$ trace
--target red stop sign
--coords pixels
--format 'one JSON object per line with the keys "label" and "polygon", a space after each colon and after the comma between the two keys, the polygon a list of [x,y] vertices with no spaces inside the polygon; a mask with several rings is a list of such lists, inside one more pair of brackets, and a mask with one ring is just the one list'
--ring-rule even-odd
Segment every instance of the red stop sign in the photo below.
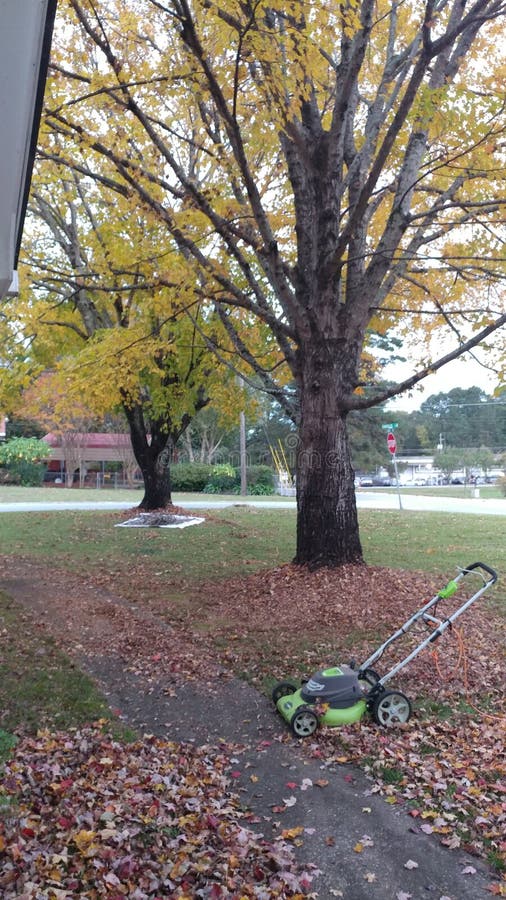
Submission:
{"label": "red stop sign", "polygon": [[393,433],[389,432],[387,436],[387,442],[388,450],[389,450],[391,454],[395,454],[396,450],[396,441],[395,436]]}

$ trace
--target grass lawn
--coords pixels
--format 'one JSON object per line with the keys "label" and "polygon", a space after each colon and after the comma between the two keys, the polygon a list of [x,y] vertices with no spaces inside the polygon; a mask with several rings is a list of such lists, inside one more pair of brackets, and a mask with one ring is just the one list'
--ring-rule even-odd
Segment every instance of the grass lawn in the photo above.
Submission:
{"label": "grass lawn", "polygon": [[[0,546],[4,554],[27,554],[85,574],[101,568],[112,574],[127,572],[131,564],[141,562],[148,569],[185,580],[210,580],[244,574],[290,561],[295,551],[295,511],[235,506],[220,510],[210,510],[207,526],[179,530],[114,528],[115,524],[125,520],[125,512],[82,511],[15,513],[0,514]],[[361,510],[359,516],[364,553],[367,564],[453,575],[456,567],[480,560],[506,573],[506,517],[389,510]]]}
{"label": "grass lawn", "polygon": [[[401,487],[401,493],[404,495],[441,496],[466,499],[474,496],[475,489],[478,489],[480,498],[485,499],[499,499],[504,498],[504,494],[498,485],[449,485],[445,486],[419,486]],[[390,493],[397,493],[397,488],[380,488],[381,491],[386,491]],[[362,489],[365,490],[375,490],[375,488]]]}
{"label": "grass lawn", "polygon": [[[54,503],[66,501],[80,502],[99,501],[131,502],[133,508],[138,504],[144,494],[140,486],[132,489],[106,487],[98,489],[94,488],[38,487],[40,488],[0,485],[0,503],[35,502]],[[419,486],[401,487],[401,494],[407,496],[415,495],[430,496],[440,496],[458,498],[469,498],[473,496],[475,486],[449,485],[447,486]],[[505,496],[498,485],[478,485],[481,499],[500,499]],[[176,493],[172,494],[174,504],[184,506],[184,501],[200,500],[207,495],[200,493]],[[356,489],[358,494],[372,492],[397,494],[397,488],[368,487]],[[264,499],[270,502],[282,502],[293,499],[274,494],[265,497],[257,496],[250,498],[260,502]],[[241,495],[208,495],[210,500],[224,500],[241,503]]]}
{"label": "grass lawn", "polygon": [[0,679],[2,698],[2,726],[9,731],[20,722],[24,722],[32,731],[45,727],[49,722],[60,729],[106,715],[107,707],[93,685],[55,646],[53,641],[43,636],[31,624],[27,616],[20,615],[15,605],[5,594],[0,593],[0,617],[2,625],[2,657],[0,663]]}
{"label": "grass lawn", "polygon": [[0,625],[1,643],[0,666],[0,761],[6,757],[15,741],[12,733],[20,728],[32,733],[46,727],[62,729],[103,719],[115,732],[124,736],[132,733],[110,721],[112,716],[106,702],[90,679],[79,670],[55,645],[52,639],[42,633],[8,596],[0,591]]}
{"label": "grass lawn", "polygon": [[133,506],[137,505],[142,497],[142,490],[138,489],[114,489],[110,488],[98,489],[86,488],[82,489],[59,487],[28,487],[0,485],[0,503],[11,503],[38,502],[53,503],[71,500],[75,502],[102,501],[131,501]]}

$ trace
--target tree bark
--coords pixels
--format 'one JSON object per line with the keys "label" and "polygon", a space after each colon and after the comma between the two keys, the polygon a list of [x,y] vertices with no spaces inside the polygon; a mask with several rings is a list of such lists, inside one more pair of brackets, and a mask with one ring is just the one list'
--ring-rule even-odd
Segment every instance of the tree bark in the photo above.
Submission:
{"label": "tree bark", "polygon": [[166,508],[172,504],[171,493],[170,467],[172,460],[172,453],[170,447],[166,447],[155,459],[147,457],[143,463],[139,463],[144,481],[144,496],[138,508],[148,511]]}
{"label": "tree bark", "polygon": [[354,483],[354,472],[351,462],[346,422],[347,412],[340,409],[337,370],[338,364],[335,358],[326,367],[322,360],[326,357],[316,352],[306,361],[301,388],[301,416],[299,430],[299,448],[297,458],[297,547],[294,562],[314,569],[325,566],[335,567],[347,563],[362,563],[363,559],[359,532]]}
{"label": "tree bark", "polygon": [[125,406],[125,413],[129,424],[132,446],[135,457],[142,474],[144,483],[144,495],[138,508],[149,511],[166,508],[172,504],[171,489],[170,468],[173,455],[174,441],[170,431],[165,430],[156,422],[150,422],[149,433],[145,423],[142,407],[138,406],[131,407]]}

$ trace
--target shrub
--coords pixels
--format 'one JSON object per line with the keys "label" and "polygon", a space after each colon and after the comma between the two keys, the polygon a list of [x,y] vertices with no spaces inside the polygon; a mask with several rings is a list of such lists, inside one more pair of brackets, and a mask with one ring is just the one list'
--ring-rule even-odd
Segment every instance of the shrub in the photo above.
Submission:
{"label": "shrub", "polygon": [[227,494],[240,495],[240,485],[234,484],[231,488],[227,488],[223,489],[219,487],[212,483],[208,483],[205,487],[203,492],[206,494]]}
{"label": "shrub", "polygon": [[[247,477],[248,491],[251,493],[261,493],[266,494],[274,492],[274,475],[273,471],[269,466],[263,465],[254,465],[247,468]],[[260,491],[252,490],[258,486],[269,489]]]}
{"label": "shrub", "polygon": [[178,492],[202,492],[210,479],[213,466],[208,464],[200,463],[177,463],[171,467],[171,486],[173,491]]}
{"label": "shrub", "polygon": [[10,463],[8,469],[0,469],[0,479],[1,483],[25,486],[42,486],[44,475],[46,468],[44,464],[30,462],[23,460],[18,460]]}
{"label": "shrub", "polygon": [[248,494],[253,496],[272,495],[273,493],[273,488],[261,483],[259,483],[252,485],[248,485]]}
{"label": "shrub", "polygon": [[[240,490],[240,469],[228,464],[218,464],[212,465],[201,463],[176,463],[171,468],[171,484],[173,492],[203,492],[209,494],[218,494],[222,493],[237,494]],[[266,495],[274,493],[274,472],[269,466],[261,465],[247,467],[247,475],[248,493],[255,495]]]}
{"label": "shrub", "polygon": [[240,476],[237,471],[230,464],[218,464],[212,466],[211,475],[204,489],[205,493],[234,493],[240,484]]}
{"label": "shrub", "polygon": [[10,467],[20,461],[24,461],[30,463],[35,463],[48,458],[51,454],[47,443],[36,438],[28,438],[16,437],[5,443],[0,446],[0,464]]}
{"label": "shrub", "polygon": [[46,465],[41,464],[41,460],[46,459],[50,454],[47,443],[36,438],[16,437],[0,445],[0,465],[5,466],[5,471],[2,477],[2,484],[16,484],[26,486],[41,486]]}

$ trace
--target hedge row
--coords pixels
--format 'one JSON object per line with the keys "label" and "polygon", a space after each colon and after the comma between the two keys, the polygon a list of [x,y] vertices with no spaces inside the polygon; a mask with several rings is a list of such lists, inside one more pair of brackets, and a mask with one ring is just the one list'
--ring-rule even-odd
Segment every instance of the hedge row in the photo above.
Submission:
{"label": "hedge row", "polygon": [[45,464],[29,462],[22,460],[18,460],[12,463],[7,467],[0,467],[0,484],[5,485],[41,486],[46,468]]}
{"label": "hedge row", "polygon": [[[171,466],[171,484],[173,492],[237,493],[240,489],[240,469],[226,464],[212,465],[201,463],[178,463]],[[247,467],[247,478],[248,492],[269,494],[274,492],[274,472],[267,466],[258,465]]]}
{"label": "hedge row", "polygon": [[[240,469],[227,464],[211,465],[200,463],[179,463],[171,466],[171,484],[173,492],[240,493]],[[23,460],[17,460],[6,467],[0,469],[0,484],[38,486],[42,484],[46,465],[38,463],[30,463]],[[270,467],[261,465],[247,467],[247,478],[248,494],[274,494],[274,473]]]}

